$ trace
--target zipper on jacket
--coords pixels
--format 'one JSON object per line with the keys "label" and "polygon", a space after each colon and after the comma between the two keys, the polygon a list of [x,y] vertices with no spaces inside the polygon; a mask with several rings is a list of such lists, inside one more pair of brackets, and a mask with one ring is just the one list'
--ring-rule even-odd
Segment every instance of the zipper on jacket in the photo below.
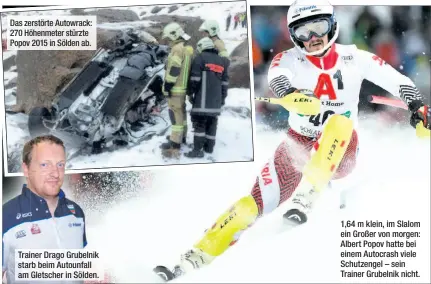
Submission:
{"label": "zipper on jacket", "polygon": [[56,217],[52,216],[51,221],[51,223],[54,229],[55,235],[56,240],[58,248],[62,248],[61,240],[58,229],[57,223],[54,218]]}

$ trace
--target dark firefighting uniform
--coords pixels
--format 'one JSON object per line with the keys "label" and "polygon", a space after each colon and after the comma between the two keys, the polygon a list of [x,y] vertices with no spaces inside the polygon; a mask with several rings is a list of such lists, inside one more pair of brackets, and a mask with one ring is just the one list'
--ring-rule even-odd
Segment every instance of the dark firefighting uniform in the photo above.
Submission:
{"label": "dark firefighting uniform", "polygon": [[229,76],[228,78],[228,72],[229,62],[227,58],[219,56],[217,48],[216,49],[203,50],[193,61],[190,75],[189,90],[188,92],[191,98],[192,105],[191,114],[194,130],[194,150],[200,150],[204,149],[207,152],[211,153],[215,145],[216,132],[217,132],[218,117],[221,112],[221,107],[224,105],[227,94]]}

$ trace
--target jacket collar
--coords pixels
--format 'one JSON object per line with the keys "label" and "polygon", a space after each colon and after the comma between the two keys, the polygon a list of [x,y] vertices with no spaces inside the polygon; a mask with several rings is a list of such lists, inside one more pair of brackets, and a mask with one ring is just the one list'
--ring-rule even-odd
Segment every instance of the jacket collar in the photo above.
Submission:
{"label": "jacket collar", "polygon": [[181,39],[174,40],[176,41],[171,41],[169,45],[171,46],[169,47],[172,47],[178,44],[183,43],[184,45],[185,41],[186,40],[179,38]]}
{"label": "jacket collar", "polygon": [[[32,191],[27,187],[27,184],[24,184],[22,188],[22,194],[30,199],[35,199],[41,201],[45,201],[45,199],[43,197],[39,196]],[[66,197],[66,196],[63,190],[61,188],[58,196],[59,198],[59,203],[64,201]]]}
{"label": "jacket collar", "polygon": [[311,63],[320,69],[327,70],[333,68],[336,64],[338,58],[338,54],[336,51],[336,44],[333,44],[327,52],[327,54],[323,57],[308,56],[308,54],[306,57]]}
{"label": "jacket collar", "polygon": [[207,49],[202,51],[202,53],[206,53],[205,52],[218,54],[219,51],[215,48],[211,48],[213,49]]}

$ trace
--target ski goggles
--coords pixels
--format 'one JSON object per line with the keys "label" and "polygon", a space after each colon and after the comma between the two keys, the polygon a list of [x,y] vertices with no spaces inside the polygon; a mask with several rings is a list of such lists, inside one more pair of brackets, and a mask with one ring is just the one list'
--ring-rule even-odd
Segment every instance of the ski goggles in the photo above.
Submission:
{"label": "ski goggles", "polygon": [[313,35],[320,38],[324,36],[330,32],[332,27],[332,21],[328,18],[319,18],[321,19],[314,20],[300,24],[291,28],[291,32],[294,38],[300,41],[305,42],[310,41]]}

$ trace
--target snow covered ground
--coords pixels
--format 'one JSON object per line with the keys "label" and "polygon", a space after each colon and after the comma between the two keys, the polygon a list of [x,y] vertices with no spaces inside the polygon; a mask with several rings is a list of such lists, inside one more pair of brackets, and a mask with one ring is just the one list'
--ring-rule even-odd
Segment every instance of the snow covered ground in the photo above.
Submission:
{"label": "snow covered ground", "polygon": [[[237,114],[229,112],[225,112],[219,117],[218,132],[216,138],[216,147],[211,156],[216,162],[222,162],[251,161],[253,157],[252,130],[252,123],[251,118],[248,119],[242,118]],[[130,149],[125,149],[112,152],[108,152],[97,155],[82,156],[72,159],[68,165],[74,169],[138,166],[153,165],[160,165],[173,163],[177,163],[175,160],[164,162],[161,157],[160,144],[166,142],[165,136],[159,136]],[[226,100],[226,106],[232,107],[241,106],[250,108],[250,91],[247,89],[229,89],[229,96]],[[207,157],[200,159],[193,159],[182,157],[177,164],[205,163],[213,162]],[[188,124],[190,129],[187,138],[190,144],[193,140],[192,124],[189,115]],[[184,146],[181,152],[186,152],[192,149],[188,146]],[[191,106],[187,103],[189,110]]]}
{"label": "snow covered ground", "polygon": [[[252,117],[245,117],[230,111],[224,111],[220,117],[215,150],[213,154],[200,159],[191,159],[183,157],[178,161],[166,161],[162,159],[159,147],[160,144],[166,141],[165,136],[155,138],[130,149],[119,150],[115,152],[108,152],[97,155],[81,155],[69,161],[68,169],[83,169],[117,167],[162,165],[171,163],[180,164],[241,161],[253,161]],[[168,8],[173,5],[158,6],[164,8],[155,15],[184,15],[218,19],[222,33],[221,38],[225,41],[228,52],[232,52],[247,36],[247,29],[239,27],[235,30],[224,32],[225,26],[226,11],[233,13],[246,12],[245,1],[212,3],[203,3],[191,4],[184,6],[178,5],[178,10],[168,14]],[[23,143],[30,138],[27,128],[27,116],[23,114],[6,114],[6,122],[8,153],[21,150]],[[239,107],[247,109],[251,112],[251,98],[250,89],[238,89],[230,88],[226,102],[226,108]],[[99,26],[122,29],[139,25],[146,25],[149,21],[137,21],[111,24],[105,23]],[[5,89],[5,103],[7,107],[16,104],[14,88]],[[152,15],[151,10],[155,7],[154,6],[139,6],[127,8],[140,15],[143,11],[147,12],[145,16]],[[9,72],[4,72],[4,85],[16,77],[15,66]],[[193,139],[192,125],[189,117],[189,125],[188,142],[192,143]],[[7,51],[2,54],[4,59],[15,54],[15,51]],[[51,15],[60,15],[65,13],[60,11],[51,11]],[[184,147],[183,152],[189,151],[190,147]],[[6,23],[6,16],[2,18],[4,26]],[[34,15],[35,12],[29,12],[25,14]]]}
{"label": "snow covered ground", "polygon": [[[282,217],[286,204],[261,220],[248,231],[237,244],[213,262],[211,266],[178,279],[177,283],[257,283],[366,282],[429,283],[430,227],[430,144],[415,137],[414,129],[397,126],[389,127],[371,117],[361,123],[360,130],[360,154],[356,173],[351,180],[354,186],[347,197],[347,208],[339,210],[339,195],[337,189],[329,190],[324,193],[308,223],[291,231],[284,229]],[[257,162],[241,164],[216,164],[209,166],[186,167],[154,171],[154,180],[151,188],[141,192],[140,196],[105,209],[103,217],[89,214],[88,238],[90,247],[101,250],[108,266],[119,282],[132,282],[148,283],[158,281],[150,271],[156,265],[174,265],[181,254],[190,247],[228,206],[251,190],[256,174],[283,138],[284,133],[264,131],[260,126],[257,130],[256,152]],[[362,279],[344,279],[340,277],[341,229],[341,220],[378,220],[383,222],[400,220],[421,221],[421,228],[398,228],[399,231],[420,231],[421,237],[417,239],[417,258],[401,259],[407,263],[405,270],[418,270],[421,278],[390,279],[386,278]],[[396,261],[402,258],[394,258],[386,261]]]}

